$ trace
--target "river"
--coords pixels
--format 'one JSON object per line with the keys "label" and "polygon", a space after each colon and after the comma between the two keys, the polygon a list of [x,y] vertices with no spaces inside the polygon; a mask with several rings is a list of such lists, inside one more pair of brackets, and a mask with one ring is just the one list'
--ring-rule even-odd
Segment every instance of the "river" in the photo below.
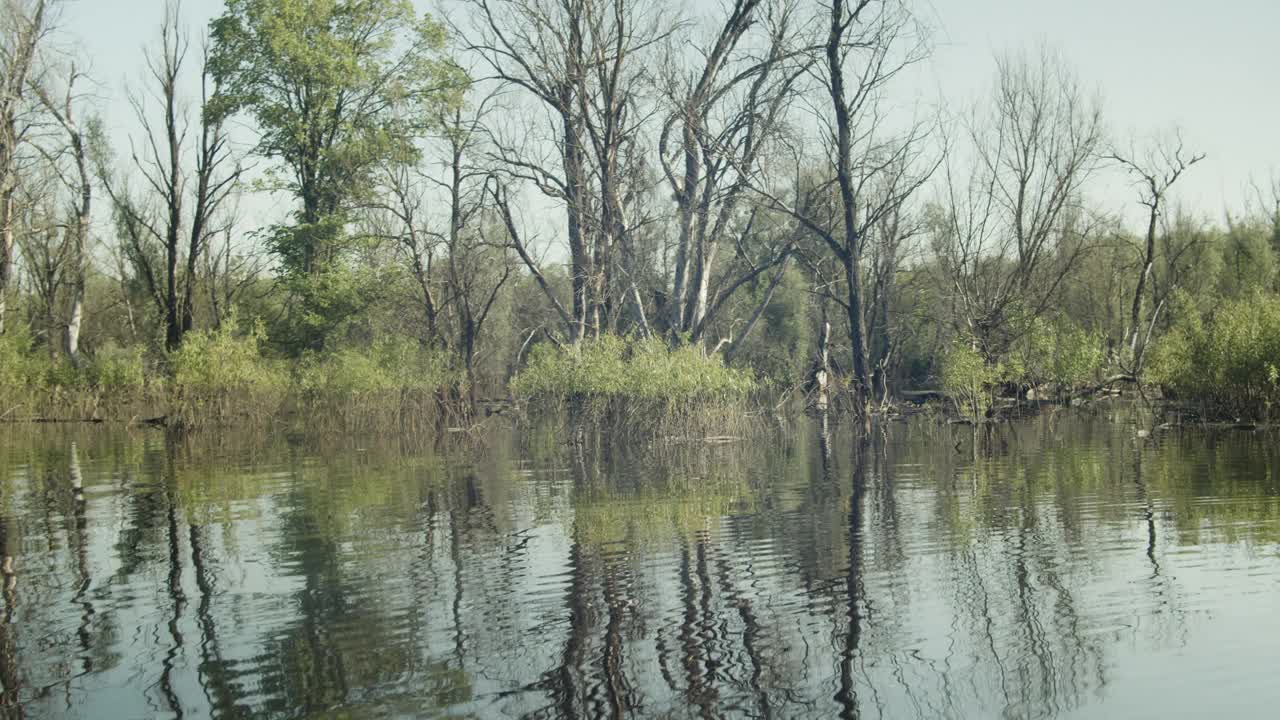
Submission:
{"label": "river", "polygon": [[226,433],[173,440],[158,431],[115,428],[0,426],[0,545],[4,566],[0,646],[0,711],[6,717],[59,718],[244,717],[1067,718],[1276,717],[1280,690],[1280,436],[1245,431],[1169,430],[1141,438],[1126,407],[1054,412],[981,431],[919,419],[887,424],[866,441],[812,419],[743,440],[650,442],[567,433],[558,426],[492,427],[481,442]]}

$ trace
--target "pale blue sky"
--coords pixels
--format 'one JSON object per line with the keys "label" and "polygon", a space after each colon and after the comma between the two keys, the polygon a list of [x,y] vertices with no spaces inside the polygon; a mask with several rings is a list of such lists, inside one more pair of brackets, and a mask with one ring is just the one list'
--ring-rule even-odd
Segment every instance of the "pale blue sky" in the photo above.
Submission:
{"label": "pale blue sky", "polygon": [[[1280,3],[1275,0],[1070,0],[935,0],[920,5],[938,27],[937,46],[927,77],[949,104],[971,103],[991,80],[994,55],[1003,50],[1032,48],[1041,42],[1058,49],[1088,85],[1096,86],[1102,94],[1108,125],[1120,138],[1180,127],[1189,146],[1209,155],[1179,186],[1178,199],[1201,213],[1220,218],[1224,207],[1240,207],[1251,178],[1263,181],[1280,168],[1280,97],[1275,80],[1280,67],[1276,33],[1280,26]],[[71,0],[64,19],[107,97],[119,98],[123,81],[138,76],[141,60],[140,49],[154,38],[164,0]],[[186,0],[183,11],[195,28],[221,10],[222,0]],[[122,131],[129,115],[122,102],[114,102],[107,114],[108,124]],[[1122,210],[1131,198],[1118,186],[1101,199],[1110,210]]]}

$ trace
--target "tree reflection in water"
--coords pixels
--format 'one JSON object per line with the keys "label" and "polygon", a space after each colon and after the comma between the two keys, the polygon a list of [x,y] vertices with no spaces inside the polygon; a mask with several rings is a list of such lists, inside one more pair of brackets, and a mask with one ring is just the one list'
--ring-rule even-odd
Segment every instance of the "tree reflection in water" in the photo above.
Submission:
{"label": "tree reflection in water", "polygon": [[[1280,569],[1280,455],[1265,436],[1187,433],[1140,441],[1123,422],[1049,416],[974,433],[920,422],[889,425],[861,441],[829,418],[728,446],[676,441],[642,445],[584,432],[532,429],[495,434],[483,447],[431,448],[224,437],[213,440],[76,428],[25,430],[0,441],[0,549],[4,570],[0,642],[0,703],[6,716],[337,717],[445,715],[453,717],[1065,717],[1102,708],[1145,668],[1145,657],[1213,656],[1220,621],[1239,596],[1274,605]],[[1233,674],[1262,683],[1264,644],[1226,635]]]}

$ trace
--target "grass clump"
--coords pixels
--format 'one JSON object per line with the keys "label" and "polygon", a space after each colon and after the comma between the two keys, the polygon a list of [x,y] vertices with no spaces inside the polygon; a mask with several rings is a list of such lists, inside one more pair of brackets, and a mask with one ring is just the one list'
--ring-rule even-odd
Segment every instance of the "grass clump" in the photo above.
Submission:
{"label": "grass clump", "polygon": [[350,347],[304,357],[297,370],[297,390],[299,394],[299,407],[307,413],[310,425],[318,423],[345,429],[369,429],[388,425],[424,424],[438,416],[440,389],[455,386],[462,381],[461,374],[450,368],[444,353],[426,348],[408,338],[385,338],[365,348]]}
{"label": "grass clump", "polygon": [[1259,292],[1234,300],[1225,302],[1203,317],[1188,307],[1185,298],[1177,304],[1182,308],[1174,325],[1155,347],[1147,371],[1147,380],[1161,387],[1167,394],[1199,403],[1205,416],[1268,422],[1275,420],[1280,406],[1280,297]]}
{"label": "grass clump", "polygon": [[672,349],[658,339],[632,340],[607,335],[563,349],[545,346],[535,348],[526,367],[512,383],[513,390],[536,404],[556,408],[568,408],[580,419],[625,420],[630,427],[645,421],[654,425],[693,424],[742,409],[741,404],[756,386],[748,372],[726,367],[718,355],[708,355],[700,347],[684,346]]}
{"label": "grass clump", "polygon": [[79,368],[65,360],[56,361],[37,347],[27,326],[15,323],[0,338],[0,419],[14,420],[35,418],[52,419],[96,419],[104,407],[125,415],[143,413],[158,400],[163,383],[152,380],[147,372],[146,351],[142,346],[122,346],[108,342],[83,357]]}
{"label": "grass clump", "polygon": [[0,337],[0,418],[12,418],[16,416],[30,414],[46,383],[50,364],[46,355],[38,352],[28,327],[15,323],[10,325]]}
{"label": "grass clump", "polygon": [[287,375],[278,364],[262,354],[261,347],[265,341],[265,332],[260,322],[244,333],[235,331],[234,323],[225,323],[220,329],[193,331],[186,335],[180,348],[171,355],[173,402],[172,413],[178,421],[188,424],[220,424],[235,418],[247,418],[259,421],[267,419],[279,411],[287,386]]}

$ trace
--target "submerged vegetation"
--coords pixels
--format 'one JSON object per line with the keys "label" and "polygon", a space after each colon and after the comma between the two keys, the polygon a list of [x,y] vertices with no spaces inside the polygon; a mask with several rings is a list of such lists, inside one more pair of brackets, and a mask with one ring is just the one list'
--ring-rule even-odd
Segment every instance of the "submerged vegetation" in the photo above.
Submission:
{"label": "submerged vegetation", "polygon": [[[1205,161],[1177,131],[1129,141],[1110,130],[1101,102],[1053,49],[1002,52],[973,115],[892,122],[896,78],[934,50],[914,4],[893,0],[796,8],[781,0],[734,0],[731,12],[699,13],[690,2],[666,12],[641,0],[562,6],[547,16],[537,3],[463,0],[446,22],[404,0],[228,0],[207,23],[208,53],[196,53],[198,23],[168,4],[138,65],[147,69],[141,88],[119,89],[135,116],[124,132],[108,132],[100,99],[114,90],[69,62],[66,0],[13,0],[0,30],[0,420],[165,418],[192,428],[288,418],[340,429],[470,427],[483,410],[565,410],[594,421],[707,428],[793,396],[863,415],[892,411],[909,390],[946,394],[958,412],[976,422],[1014,399],[1064,400],[1123,383],[1198,405],[1204,415],[1276,419],[1275,307],[1280,297],[1280,182],[1253,188],[1219,223],[1177,204],[1175,184]],[[267,194],[285,201],[283,214],[239,212]],[[1108,177],[1133,180],[1133,198],[1103,198]]]}

